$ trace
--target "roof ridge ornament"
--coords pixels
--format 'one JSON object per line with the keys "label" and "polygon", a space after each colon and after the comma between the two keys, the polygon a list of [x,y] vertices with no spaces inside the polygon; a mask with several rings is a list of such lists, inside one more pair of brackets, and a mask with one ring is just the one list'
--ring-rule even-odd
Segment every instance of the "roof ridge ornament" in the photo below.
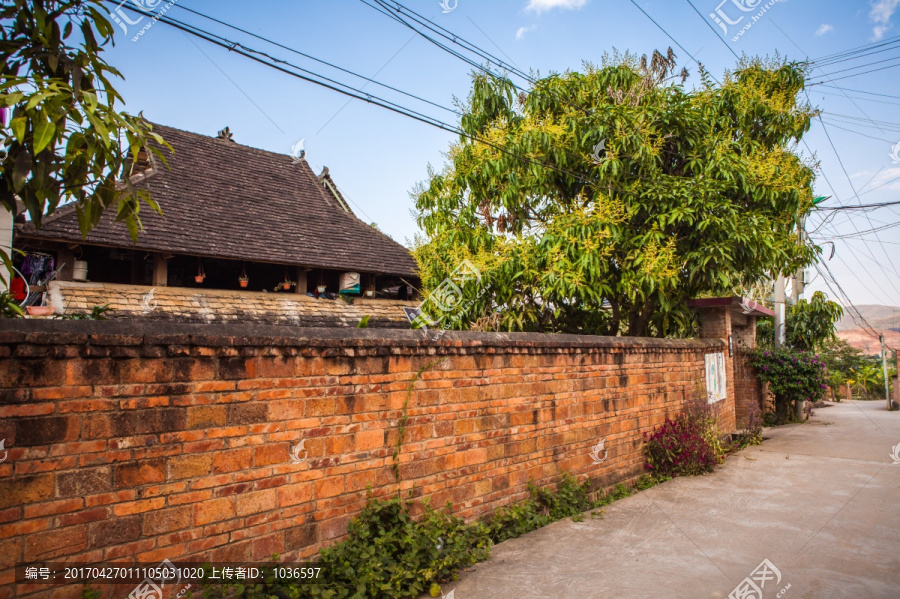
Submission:
{"label": "roof ridge ornament", "polygon": [[218,139],[224,139],[236,143],[233,138],[233,134],[227,125],[224,129],[219,131],[217,135]]}

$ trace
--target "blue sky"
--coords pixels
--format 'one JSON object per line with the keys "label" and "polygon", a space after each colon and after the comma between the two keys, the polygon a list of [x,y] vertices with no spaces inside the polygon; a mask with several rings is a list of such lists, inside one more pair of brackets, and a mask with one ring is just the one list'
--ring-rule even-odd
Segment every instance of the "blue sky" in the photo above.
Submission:
{"label": "blue sky", "polygon": [[[236,142],[285,154],[303,138],[308,160],[317,172],[326,164],[358,214],[404,244],[417,232],[409,192],[426,177],[429,163],[439,169],[453,135],[364,103],[280,73],[157,22],[134,43],[130,39],[148,20],[120,36],[107,57],[127,78],[118,85],[130,113],[143,112],[151,121],[210,135],[229,125]],[[272,40],[371,77],[448,107],[468,94],[471,67],[356,0],[277,0],[257,2],[180,0],[166,14],[308,68],[362,86],[361,82],[186,12],[182,7],[198,10]],[[643,54],[675,45],[629,0],[458,0],[453,10],[445,13],[439,0],[406,0],[406,6],[527,71],[551,72],[580,69],[583,61],[597,62],[612,49]],[[821,175],[815,187],[820,195],[836,196],[843,205],[856,202],[852,196],[900,176],[900,163],[892,163],[892,146],[900,142],[900,128],[870,121],[897,122],[899,100],[816,86],[809,88],[813,103],[827,112],[825,125],[843,164],[843,168],[818,122],[804,139],[818,156],[833,191]],[[769,55],[779,52],[792,59],[816,58],[900,34],[900,0],[783,0],[774,3],[736,42],[726,41],[738,54]],[[900,228],[889,228],[874,234],[836,240],[835,256],[827,263],[854,303],[900,305]],[[691,0],[703,17],[694,12],[687,0],[636,0],[639,5],[718,78],[736,59],[709,27],[720,0]],[[899,221],[900,209],[891,207],[868,213],[843,213],[813,234],[817,242]],[[843,88],[900,96],[900,69],[890,69],[834,82]],[[369,85],[367,89],[454,123],[456,116]],[[865,204],[897,200],[900,180],[860,197]],[[742,13],[731,2],[765,6],[760,0],[728,0],[720,9],[734,21]],[[896,49],[855,62],[827,67],[825,73],[898,55]],[[690,58],[676,47],[680,63],[696,73]],[[825,289],[821,278],[813,272],[812,290]],[[729,29],[729,36],[749,21],[748,17]],[[813,72],[812,82],[824,80],[820,69]],[[823,220],[818,215],[811,220],[811,231]]]}

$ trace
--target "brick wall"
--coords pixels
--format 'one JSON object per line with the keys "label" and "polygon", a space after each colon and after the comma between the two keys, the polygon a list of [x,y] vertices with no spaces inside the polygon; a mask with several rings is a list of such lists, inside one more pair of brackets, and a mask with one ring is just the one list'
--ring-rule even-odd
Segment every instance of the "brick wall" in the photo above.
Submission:
{"label": "brick wall", "polygon": [[[642,474],[642,437],[704,388],[704,354],[727,350],[724,340],[667,340],[513,334],[449,333],[440,342],[426,341],[418,331],[290,328],[124,322],[5,321],[0,330],[0,438],[5,438],[8,457],[0,466],[0,597],[50,595],[46,588],[11,584],[14,562],[72,560],[86,562],[200,558],[217,561],[263,561],[276,552],[288,558],[306,557],[343,535],[348,521],[364,504],[368,487],[375,497],[408,490],[471,520],[524,497],[528,480],[548,486],[567,470],[599,489]],[[400,484],[392,473],[392,456],[405,403],[409,420],[399,458]],[[725,430],[734,429],[733,395],[719,404]],[[595,465],[589,451],[601,438],[606,440],[607,460]],[[306,461],[292,464],[291,447],[303,439]],[[78,588],[59,591],[53,597],[79,596]]]}

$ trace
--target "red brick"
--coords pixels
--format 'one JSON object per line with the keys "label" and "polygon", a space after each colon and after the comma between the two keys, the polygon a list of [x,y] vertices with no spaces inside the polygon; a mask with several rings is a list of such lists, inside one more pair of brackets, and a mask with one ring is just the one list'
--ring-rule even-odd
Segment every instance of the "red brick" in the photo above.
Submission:
{"label": "red brick", "polygon": [[287,464],[291,463],[290,451],[288,443],[279,443],[260,446],[254,449],[254,467],[260,467],[275,464]]}
{"label": "red brick", "polygon": [[162,508],[165,504],[165,498],[161,497],[157,497],[151,499],[134,501],[113,505],[113,513],[117,516],[124,516],[142,513]]}
{"label": "red brick", "polygon": [[252,467],[254,456],[254,449],[249,447],[215,452],[213,460],[213,473],[218,474],[243,470]]}
{"label": "red brick", "polygon": [[191,526],[192,516],[192,508],[188,506],[153,511],[142,514],[143,522],[142,532],[144,536],[153,536],[183,529]]}
{"label": "red brick", "polygon": [[0,570],[14,567],[18,562],[22,562],[23,558],[22,553],[23,541],[22,537],[0,541]]}
{"label": "red brick", "polygon": [[227,406],[198,406],[196,407],[188,407],[186,425],[188,429],[202,429],[216,427],[225,425],[227,421]]}
{"label": "red brick", "polygon": [[48,500],[54,496],[54,477],[51,473],[18,477],[5,477],[0,480],[0,509],[15,506],[28,505]]}
{"label": "red brick", "polygon": [[255,539],[252,542],[251,556],[253,560],[261,561],[269,559],[274,554],[279,554],[283,552],[285,548],[284,536],[283,533],[279,533]]}
{"label": "red brick", "polygon": [[10,405],[0,406],[0,418],[18,418],[38,416],[45,416],[53,413],[55,408],[54,404],[50,403],[42,403],[40,404]]}
{"label": "red brick", "polygon": [[174,495],[168,495],[168,501],[169,505],[179,505],[193,503],[210,499],[213,495],[212,490],[204,490],[202,491],[197,491],[185,493],[181,493]]}
{"label": "red brick", "polygon": [[235,500],[232,496],[227,498],[211,499],[200,503],[193,506],[194,520],[195,525],[200,526],[214,522],[218,522],[230,519],[235,516]]}
{"label": "red brick", "polygon": [[86,526],[75,526],[31,535],[26,537],[25,548],[25,561],[44,561],[62,556],[73,555],[83,551],[87,548]]}
{"label": "red brick", "polygon": [[169,480],[173,480],[199,477],[210,473],[212,465],[212,454],[192,454],[190,455],[171,457],[168,462],[168,476]]}
{"label": "red brick", "polygon": [[238,516],[243,516],[268,511],[276,508],[277,504],[276,489],[268,489],[262,491],[240,494],[236,498],[236,507]]}
{"label": "red brick", "polygon": [[120,545],[135,541],[141,536],[142,519],[140,515],[133,515],[122,517],[116,517],[90,524],[88,528],[88,542],[90,548],[106,547]]}
{"label": "red brick", "polygon": [[137,487],[165,481],[166,475],[165,460],[161,458],[156,459],[130,462],[115,467],[115,484],[117,488],[124,488]]}
{"label": "red brick", "polygon": [[0,528],[0,538],[9,538],[19,536],[26,536],[41,531],[47,530],[52,526],[53,522],[51,518],[43,518],[41,519],[33,519],[7,524]]}
{"label": "red brick", "polygon": [[369,431],[364,431],[360,432],[355,435],[355,447],[356,451],[367,451],[383,447],[385,442],[383,430],[373,430]]}
{"label": "red brick", "polygon": [[73,514],[67,514],[57,517],[57,523],[59,527],[64,527],[104,520],[109,517],[109,508],[95,508],[88,510],[83,510]]}
{"label": "red brick", "polygon": [[84,496],[112,490],[112,470],[108,465],[103,467],[85,468],[57,474],[57,492],[60,497]]}
{"label": "red brick", "polygon": [[82,508],[84,504],[83,498],[73,498],[49,502],[25,505],[24,516],[26,519],[31,518],[42,517],[73,512]]}
{"label": "red brick", "polygon": [[314,482],[314,497],[318,500],[339,495],[343,492],[345,487],[343,478],[327,478]]}

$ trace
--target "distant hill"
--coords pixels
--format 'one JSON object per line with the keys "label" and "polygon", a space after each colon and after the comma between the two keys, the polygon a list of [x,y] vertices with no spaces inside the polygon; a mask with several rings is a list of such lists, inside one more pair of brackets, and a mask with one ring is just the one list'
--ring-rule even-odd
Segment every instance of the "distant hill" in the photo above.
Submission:
{"label": "distant hill", "polygon": [[[881,331],[886,331],[888,330],[900,332],[900,307],[895,307],[879,305],[859,305],[857,308],[865,320],[875,329]],[[838,331],[851,330],[862,328],[853,319],[850,315],[849,311],[845,310],[845,314],[836,326]]]}
{"label": "distant hill", "polygon": [[[836,335],[853,347],[857,348],[867,355],[873,355],[880,354],[881,348],[879,339],[867,331],[860,329],[840,331]],[[885,343],[888,348],[900,348],[900,333],[892,331],[885,331]]]}
{"label": "distant hill", "polygon": [[[886,345],[896,348],[900,346],[900,308],[880,305],[859,305],[857,307],[862,316],[876,331],[884,333]],[[860,327],[845,309],[845,315],[836,325],[838,336],[846,341],[852,346],[869,355],[879,354],[881,349],[879,340],[869,331]]]}

